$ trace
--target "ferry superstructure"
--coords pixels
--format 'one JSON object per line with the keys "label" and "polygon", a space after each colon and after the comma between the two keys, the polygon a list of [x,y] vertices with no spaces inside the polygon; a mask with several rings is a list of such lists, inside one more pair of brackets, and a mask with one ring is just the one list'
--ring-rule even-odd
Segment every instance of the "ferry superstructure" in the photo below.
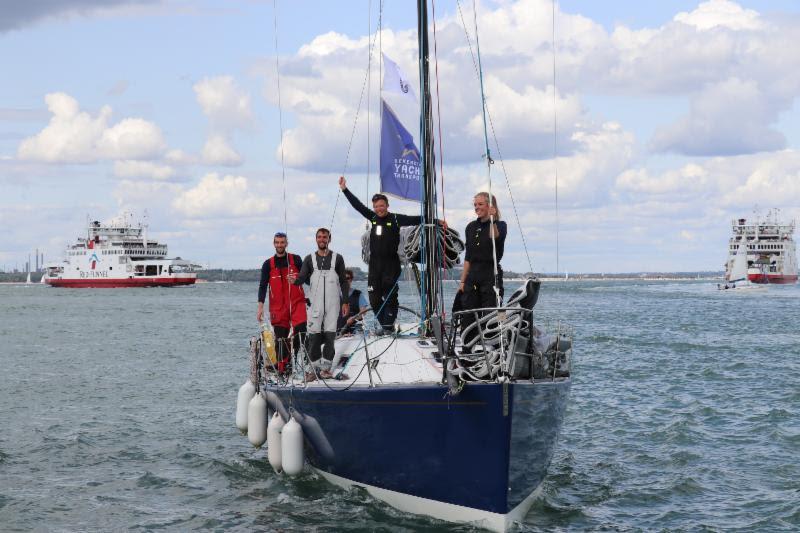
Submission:
{"label": "ferry superstructure", "polygon": [[88,223],[86,237],[79,237],[75,243],[67,246],[63,262],[47,265],[44,281],[53,287],[88,288],[105,288],[191,285],[196,282],[195,266],[192,262],[176,258],[167,258],[168,246],[147,238],[147,225],[140,224],[134,225],[124,220],[106,224],[96,221]]}
{"label": "ferry superstructure", "polygon": [[747,246],[747,279],[753,283],[772,284],[792,284],[797,282],[798,272],[795,242],[793,238],[795,227],[795,221],[781,222],[778,209],[772,209],[763,219],[757,216],[752,220],[741,218],[732,220],[732,235],[729,242],[729,251],[726,263],[726,280],[730,280],[735,258],[739,247],[743,245]]}

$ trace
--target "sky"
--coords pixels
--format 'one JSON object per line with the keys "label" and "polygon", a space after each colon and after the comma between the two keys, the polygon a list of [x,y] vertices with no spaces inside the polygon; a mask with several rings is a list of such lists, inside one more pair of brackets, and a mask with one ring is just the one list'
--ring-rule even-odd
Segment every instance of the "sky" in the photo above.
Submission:
{"label": "sky", "polygon": [[[37,247],[49,262],[62,259],[64,247],[83,233],[87,219],[107,221],[123,216],[150,224],[149,236],[169,244],[170,253],[213,268],[256,268],[273,253],[272,236],[277,231],[288,232],[290,251],[304,255],[314,250],[314,230],[322,225],[333,230],[332,248],[360,268],[360,236],[366,224],[338,191],[339,174],[364,202],[380,188],[378,169],[382,52],[399,64],[414,84],[418,84],[416,14],[406,0],[361,0],[268,0],[34,0],[4,4],[0,16],[0,212],[0,269],[20,268]],[[437,154],[441,181],[440,209],[450,226],[461,231],[473,216],[472,195],[492,188],[509,229],[503,266],[510,271],[565,272],[722,271],[733,219],[778,207],[784,220],[800,219],[800,4],[793,0],[727,0],[651,2],[620,0],[480,0],[474,17],[472,0],[435,1],[436,44],[434,86]],[[474,64],[476,18],[494,164],[487,168],[479,83]],[[420,205],[392,198],[390,210],[417,215]],[[415,134],[419,126],[408,112],[400,116]]]}

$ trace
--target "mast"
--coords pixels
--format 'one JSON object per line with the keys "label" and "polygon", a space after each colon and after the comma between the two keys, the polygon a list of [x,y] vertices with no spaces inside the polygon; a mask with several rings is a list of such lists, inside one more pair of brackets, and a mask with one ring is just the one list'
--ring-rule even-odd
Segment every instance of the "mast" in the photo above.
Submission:
{"label": "mast", "polygon": [[[422,287],[424,300],[423,319],[428,319],[437,313],[438,303],[439,271],[437,267],[437,245],[435,221],[436,217],[436,182],[432,125],[432,115],[429,73],[428,16],[426,0],[417,1],[421,108],[420,121],[421,168],[422,172],[423,202],[422,209],[424,226],[423,239],[424,255],[423,253],[424,281]],[[426,335],[430,333],[427,327]]]}

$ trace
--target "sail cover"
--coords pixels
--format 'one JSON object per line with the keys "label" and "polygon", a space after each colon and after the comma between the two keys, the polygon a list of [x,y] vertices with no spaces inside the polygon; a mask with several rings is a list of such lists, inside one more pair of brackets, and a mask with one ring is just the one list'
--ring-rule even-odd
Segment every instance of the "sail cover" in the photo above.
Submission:
{"label": "sail cover", "polygon": [[380,161],[381,190],[387,194],[410,200],[421,201],[421,179],[420,153],[414,142],[413,137],[402,124],[387,103],[382,98],[382,115]]}

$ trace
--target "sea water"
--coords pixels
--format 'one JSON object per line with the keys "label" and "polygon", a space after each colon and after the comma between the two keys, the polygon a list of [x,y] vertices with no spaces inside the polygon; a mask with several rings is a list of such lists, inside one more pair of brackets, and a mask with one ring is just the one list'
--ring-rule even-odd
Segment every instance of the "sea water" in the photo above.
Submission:
{"label": "sea water", "polygon": [[[275,475],[266,460],[266,451],[254,449],[234,426],[236,392],[248,373],[248,339],[257,333],[255,283],[205,284],[182,288],[75,290],[0,284],[0,531],[168,530],[403,531],[473,530],[399,512],[357,490],[346,492],[309,473],[293,479]],[[573,388],[563,431],[541,495],[521,527],[522,531],[581,530],[798,530],[800,520],[800,287],[774,286],[763,292],[718,291],[711,282],[569,282],[544,283],[536,317],[550,324],[567,323],[574,327]],[[407,306],[417,301],[406,284],[400,297]],[[464,469],[480,469],[479,456]]]}

